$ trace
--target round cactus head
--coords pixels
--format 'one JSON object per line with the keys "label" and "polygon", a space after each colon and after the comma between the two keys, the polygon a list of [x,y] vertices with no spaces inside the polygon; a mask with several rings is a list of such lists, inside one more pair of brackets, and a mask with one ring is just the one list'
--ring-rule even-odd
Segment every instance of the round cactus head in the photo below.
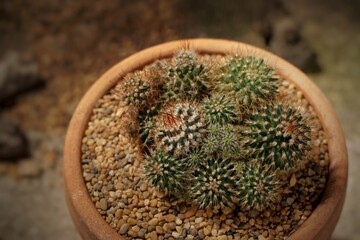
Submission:
{"label": "round cactus head", "polygon": [[218,87],[220,91],[232,96],[238,103],[240,110],[254,109],[264,105],[270,100],[274,99],[278,92],[278,78],[276,75],[274,70],[266,65],[263,59],[250,56],[243,57],[232,57],[223,68],[223,72],[221,77],[221,81]]}
{"label": "round cactus head", "polygon": [[197,105],[186,102],[182,102],[174,105],[170,105],[164,108],[157,119],[157,125],[154,131],[154,138],[157,148],[161,149],[168,154],[178,156],[187,154],[190,150],[200,146],[206,134],[206,123],[200,109]]}
{"label": "round cactus head", "polygon": [[211,123],[226,124],[233,123],[237,120],[238,114],[235,107],[235,103],[233,102],[228,98],[224,95],[215,95],[210,98],[206,99],[204,103],[204,113],[206,117],[207,120]]}
{"label": "round cactus head", "polygon": [[242,165],[236,169],[238,169],[240,176],[238,184],[239,188],[239,197],[242,204],[249,209],[254,208],[260,211],[264,209],[269,206],[269,204],[277,202],[279,194],[279,189],[280,187],[279,182],[274,171],[273,171],[268,167],[263,167],[253,164],[245,166]]}
{"label": "round cactus head", "polygon": [[192,185],[190,189],[190,195],[196,204],[201,207],[210,207],[217,208],[227,206],[232,206],[237,200],[237,173],[234,165],[231,161],[219,159],[218,160],[210,159],[200,164],[195,168],[192,174]]}
{"label": "round cactus head", "polygon": [[149,81],[150,77],[143,73],[134,73],[126,76],[124,80],[119,84],[115,88],[115,94],[121,97],[124,102],[128,105],[132,105],[136,107],[140,110],[146,109],[153,104],[153,103],[158,96],[159,92],[158,87],[156,81]]}
{"label": "round cactus head", "polygon": [[245,129],[242,131],[243,139],[243,153],[256,161],[260,161],[264,164],[273,166],[278,169],[283,170],[289,170],[297,166],[300,161],[305,158],[311,147],[311,125],[308,120],[308,117],[298,109],[291,107],[285,107],[281,104],[276,104],[278,105],[263,108],[261,111],[252,115],[250,120],[247,121]]}
{"label": "round cactus head", "polygon": [[208,72],[206,66],[202,64],[198,64],[195,53],[193,51],[183,50],[178,53],[173,60],[171,66],[168,67],[168,71],[164,88],[165,91],[163,97],[163,101],[183,101],[187,99],[197,100],[201,99],[208,94]]}
{"label": "round cactus head", "polygon": [[186,186],[187,177],[185,173],[186,169],[185,162],[182,160],[176,159],[162,152],[154,153],[153,152],[151,156],[147,156],[144,167],[144,171],[149,182],[155,187],[163,191],[167,194],[181,194],[184,190],[184,186]]}
{"label": "round cactus head", "polygon": [[181,69],[195,67],[197,63],[197,57],[195,52],[191,50],[187,50],[183,49],[176,53],[172,61],[172,65],[179,69]]}
{"label": "round cactus head", "polygon": [[215,156],[220,157],[226,159],[231,158],[235,160],[238,159],[241,151],[240,146],[240,135],[239,128],[234,125],[230,124],[223,125],[217,124],[210,124],[208,128],[208,134],[204,140],[202,149],[205,154],[211,156]]}

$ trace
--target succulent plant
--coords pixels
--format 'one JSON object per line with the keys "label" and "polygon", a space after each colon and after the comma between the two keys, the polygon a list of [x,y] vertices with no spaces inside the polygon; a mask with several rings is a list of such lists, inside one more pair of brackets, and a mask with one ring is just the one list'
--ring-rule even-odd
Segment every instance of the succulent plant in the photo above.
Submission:
{"label": "succulent plant", "polygon": [[236,110],[235,103],[233,102],[228,98],[224,95],[216,95],[209,98],[207,98],[204,103],[204,113],[207,120],[211,123],[216,123],[224,125],[225,124],[229,123],[233,123],[237,120],[238,114]]}
{"label": "succulent plant", "polygon": [[198,206],[203,207],[208,207],[217,208],[227,206],[231,206],[237,202],[237,172],[235,166],[232,162],[228,160],[218,159],[210,159],[200,164],[195,168],[192,174],[192,185],[190,189],[190,195],[192,199]]}
{"label": "succulent plant", "polygon": [[160,109],[160,105],[158,104],[154,106],[140,114],[140,132],[139,130],[140,137],[142,141],[145,146],[149,146],[153,142],[152,135],[153,129],[155,128],[155,124],[154,117],[155,116],[157,115]]}
{"label": "succulent plant", "polygon": [[132,105],[136,107],[140,110],[146,109],[148,107],[153,103],[156,98],[158,93],[159,93],[158,86],[155,85],[153,81],[149,81],[149,79],[143,74],[137,73],[133,73],[135,74],[130,74],[125,77],[124,81],[116,86],[115,90],[119,96],[123,96],[122,98],[127,105]]}
{"label": "succulent plant", "polygon": [[218,86],[219,92],[225,93],[229,96],[232,96],[238,103],[239,110],[255,109],[266,104],[270,100],[274,99],[278,92],[278,78],[276,75],[274,70],[266,65],[263,59],[250,56],[246,56],[242,57],[231,57],[227,63],[223,68],[223,72],[220,78],[221,80]]}
{"label": "succulent plant", "polygon": [[147,155],[144,160],[144,171],[148,182],[167,194],[172,194],[204,208],[219,208],[240,203],[244,207],[262,210],[279,199],[279,174],[289,173],[305,159],[311,147],[311,125],[306,114],[297,108],[283,105],[285,100],[277,97],[279,80],[274,69],[266,65],[263,59],[250,56],[239,57],[239,56],[228,57],[225,65],[210,63],[204,58],[199,59],[196,53],[190,50],[180,50],[172,59],[159,60],[148,69],[129,75],[115,88],[122,93],[123,99],[135,113],[140,139],[144,146],[144,151]]}
{"label": "succulent plant", "polygon": [[249,164],[249,165],[238,167],[239,175],[240,175],[238,183],[239,191],[239,197],[242,204],[243,205],[250,209],[254,208],[260,211],[265,209],[267,207],[272,203],[276,203],[278,200],[280,184],[275,172],[271,170],[268,166],[264,167],[254,164]]}
{"label": "succulent plant", "polygon": [[234,125],[229,124],[225,125],[215,124],[210,124],[208,130],[208,134],[204,141],[203,146],[203,152],[208,155],[213,156],[218,156],[224,158],[230,158],[237,159],[240,152],[240,135],[239,128]]}
{"label": "succulent plant", "polygon": [[186,158],[186,163],[189,168],[197,167],[199,164],[203,163],[206,159],[206,157],[203,152],[198,149],[192,150],[194,151],[189,152]]}
{"label": "succulent plant", "polygon": [[163,109],[156,122],[157,126],[154,130],[154,138],[156,145],[165,152],[169,154],[178,156],[187,154],[191,150],[201,145],[206,134],[206,122],[198,106],[187,102],[167,106]]}
{"label": "succulent plant", "polygon": [[308,117],[301,112],[299,108],[285,107],[280,103],[274,106],[264,107],[259,112],[252,114],[251,119],[246,122],[245,128],[242,132],[243,138],[242,147],[243,145],[243,154],[247,155],[250,159],[261,162],[265,165],[270,165],[281,170],[288,170],[297,166],[298,162],[306,157],[306,153],[311,149],[311,130],[310,123],[307,121]]}
{"label": "succulent plant", "polygon": [[186,50],[181,50],[175,57],[172,64],[168,69],[168,72],[166,77],[166,81],[164,86],[165,92],[163,96],[163,101],[173,101],[189,99],[200,99],[207,94],[208,90],[207,82],[208,80],[208,75],[206,66],[202,64],[197,64],[196,54],[192,51]]}
{"label": "succulent plant", "polygon": [[173,158],[173,157],[165,153],[161,152],[153,153],[149,156],[147,156],[144,167],[144,171],[149,182],[155,187],[163,191],[167,194],[182,194],[186,185],[187,179],[185,162],[181,160]]}

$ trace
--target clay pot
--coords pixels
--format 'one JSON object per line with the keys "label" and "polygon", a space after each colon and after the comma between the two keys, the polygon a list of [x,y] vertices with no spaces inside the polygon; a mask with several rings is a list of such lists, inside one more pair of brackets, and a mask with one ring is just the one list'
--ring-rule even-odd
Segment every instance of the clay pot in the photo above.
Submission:
{"label": "clay pot", "polygon": [[330,104],[319,88],[298,69],[284,60],[268,52],[246,44],[224,40],[202,39],[170,42],[146,49],[131,56],[115,65],[96,81],[80,102],[71,120],[66,137],[64,153],[64,173],[66,198],[71,215],[83,239],[123,239],[99,214],[91,200],[86,188],[82,174],[81,161],[81,146],[82,138],[95,103],[115,85],[121,75],[131,72],[159,59],[169,57],[179,48],[187,46],[200,53],[215,54],[223,54],[236,52],[250,54],[264,58],[268,65],[275,67],[283,77],[295,84],[298,89],[302,91],[305,97],[315,110],[321,121],[328,142],[330,162],[328,180],[325,191],[319,204],[306,221],[287,239],[292,240],[329,240],[337,222],[342,209],[346,190],[348,169],[347,154],[344,136],[338,120]]}

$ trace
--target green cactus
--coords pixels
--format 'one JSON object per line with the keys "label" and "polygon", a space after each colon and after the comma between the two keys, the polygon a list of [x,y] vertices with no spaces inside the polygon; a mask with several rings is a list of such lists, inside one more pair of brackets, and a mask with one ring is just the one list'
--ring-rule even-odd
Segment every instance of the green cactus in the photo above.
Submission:
{"label": "green cactus", "polygon": [[200,164],[205,161],[205,156],[203,152],[197,149],[194,150],[190,152],[189,152],[186,158],[186,163],[189,168],[197,167]]}
{"label": "green cactus", "polygon": [[174,58],[172,65],[169,67],[164,87],[165,91],[163,98],[164,101],[176,101],[189,99],[198,100],[204,97],[208,92],[208,85],[207,87],[208,76],[207,67],[202,64],[197,64],[196,54],[192,51],[184,50],[178,53]]}
{"label": "green cactus", "polygon": [[122,84],[120,84],[115,88],[123,98],[124,102],[128,105],[132,105],[136,107],[141,110],[148,108],[154,101],[156,99],[159,92],[158,87],[152,82],[144,76],[137,73],[131,74],[126,76]]}
{"label": "green cactus", "polygon": [[265,107],[258,112],[252,115],[250,120],[246,121],[246,126],[242,132],[243,138],[242,144],[243,148],[243,154],[265,165],[270,165],[281,170],[289,170],[295,167],[301,160],[305,158],[306,154],[311,148],[311,130],[307,116],[303,114],[300,110],[292,107],[285,107],[280,103],[274,106]]}
{"label": "green cactus", "polygon": [[152,134],[155,127],[155,123],[154,118],[158,113],[160,109],[161,106],[158,104],[140,114],[140,129],[139,134],[144,146],[149,146],[153,143]]}
{"label": "green cactus", "polygon": [[233,102],[229,99],[224,96],[226,95],[216,95],[209,98],[207,98],[204,103],[204,113],[207,119],[210,123],[216,123],[224,125],[224,124],[233,123],[236,121],[238,115],[235,106],[234,102]]}
{"label": "green cactus", "polygon": [[210,124],[208,130],[208,134],[204,141],[203,146],[203,152],[207,155],[213,156],[217,156],[225,159],[230,158],[237,159],[240,153],[240,134],[239,129],[237,126],[229,124],[225,125],[214,124]]}
{"label": "green cactus", "polygon": [[157,120],[157,125],[154,131],[154,139],[157,146],[165,152],[169,154],[178,156],[187,154],[193,149],[201,145],[206,134],[206,123],[198,106],[187,102],[167,106],[163,109]]}
{"label": "green cactus", "polygon": [[263,167],[252,164],[246,166],[242,165],[237,168],[239,172],[240,177],[238,182],[239,192],[239,197],[242,204],[246,207],[250,209],[254,208],[260,211],[263,210],[267,207],[272,203],[277,203],[279,194],[279,190],[280,186],[279,181],[274,171],[273,171],[268,167]]}
{"label": "green cactus", "polygon": [[150,183],[155,187],[163,191],[167,194],[172,194],[176,195],[178,194],[182,194],[186,185],[187,180],[186,169],[187,169],[184,161],[180,159],[176,159],[163,152],[153,153],[147,157],[144,166],[144,171],[147,178]]}
{"label": "green cactus", "polygon": [[204,208],[210,207],[215,208],[234,205],[237,201],[237,172],[234,165],[231,161],[227,160],[217,159],[210,159],[198,165],[192,173],[192,179],[193,179],[189,194],[192,199],[199,207]]}
{"label": "green cactus", "polygon": [[263,59],[250,56],[243,57],[232,57],[223,68],[223,72],[220,78],[221,80],[218,86],[218,91],[233,97],[237,101],[239,109],[242,111],[247,111],[250,107],[250,110],[265,105],[270,101],[274,99],[278,92],[278,78],[275,73],[274,69],[270,68],[265,64]]}

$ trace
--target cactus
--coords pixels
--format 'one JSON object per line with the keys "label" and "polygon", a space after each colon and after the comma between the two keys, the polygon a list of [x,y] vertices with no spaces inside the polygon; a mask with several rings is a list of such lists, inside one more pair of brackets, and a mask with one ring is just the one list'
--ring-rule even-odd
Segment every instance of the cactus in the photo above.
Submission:
{"label": "cactus", "polygon": [[206,133],[206,124],[200,110],[197,105],[185,102],[165,107],[157,120],[157,125],[154,131],[154,139],[157,146],[168,154],[178,156],[187,154],[192,149],[196,148],[202,143]]}
{"label": "cactus", "polygon": [[153,143],[152,134],[153,130],[155,127],[155,122],[153,118],[158,114],[160,107],[160,105],[158,104],[143,112],[145,113],[140,114],[140,129],[139,134],[144,146],[148,146],[152,144]]}
{"label": "cactus", "polygon": [[207,94],[208,90],[207,82],[208,80],[207,68],[202,64],[197,64],[196,56],[194,52],[185,50],[181,50],[175,57],[172,64],[169,68],[164,87],[165,91],[163,98],[164,101],[175,101],[188,99],[192,99],[196,100],[200,99]]}
{"label": "cactus", "polygon": [[195,150],[190,152],[189,152],[186,158],[186,163],[189,168],[197,167],[197,166],[205,161],[205,154],[204,156],[203,152],[198,149]]}
{"label": "cactus", "polygon": [[205,162],[198,165],[198,168],[194,169],[192,176],[193,180],[192,185],[190,189],[190,195],[193,200],[196,204],[202,208],[205,207],[220,208],[218,207],[231,206],[237,202],[237,174],[235,166],[232,162],[228,160],[216,159],[210,159]]}
{"label": "cactus", "polygon": [[171,59],[159,60],[147,69],[126,76],[124,80],[116,88],[130,108],[136,113],[140,139],[147,155],[144,160],[144,171],[148,182],[163,192],[188,200],[202,208],[219,208],[240,203],[244,207],[262,210],[279,199],[279,174],[287,174],[294,170],[306,157],[311,148],[311,125],[306,114],[299,109],[289,106],[283,107],[285,100],[277,97],[279,81],[274,69],[267,66],[263,59],[247,56],[243,57],[235,56],[227,58],[224,66],[203,58],[199,59],[196,53],[190,50],[181,50]]}
{"label": "cactus", "polygon": [[280,103],[274,106],[265,107],[258,112],[252,115],[251,119],[247,121],[245,129],[242,131],[243,139],[243,153],[256,161],[260,161],[264,164],[273,166],[278,169],[283,170],[288,170],[294,168],[298,163],[300,161],[306,157],[306,153],[311,149],[311,130],[307,116],[301,113],[300,109],[296,109],[292,107],[285,107]]}
{"label": "cactus", "polygon": [[209,155],[218,156],[226,159],[231,158],[237,159],[240,152],[240,133],[238,127],[230,124],[224,125],[215,124],[211,124],[208,129],[208,134],[203,144],[203,150],[205,154]]}
{"label": "cactus", "polygon": [[149,182],[155,187],[163,191],[167,194],[182,194],[186,185],[187,180],[185,162],[181,160],[173,158],[167,154],[162,152],[158,152],[146,157],[146,159],[144,167],[144,171]]}
{"label": "cactus", "polygon": [[224,125],[224,124],[229,123],[234,123],[236,120],[238,115],[235,106],[235,104],[223,95],[215,95],[210,98],[206,99],[204,103],[204,112],[205,116],[210,123],[216,123]]}
{"label": "cactus", "polygon": [[246,207],[250,209],[254,208],[260,211],[265,209],[271,203],[276,203],[278,199],[280,186],[278,178],[276,176],[275,172],[271,170],[268,166],[264,167],[258,166],[254,164],[250,164],[250,165],[238,167],[240,177],[238,182],[239,190],[239,197],[242,204]]}
{"label": "cactus", "polygon": [[263,59],[250,56],[243,57],[232,57],[223,68],[223,72],[220,78],[221,80],[218,87],[219,91],[225,93],[237,100],[238,106],[241,111],[245,111],[250,108],[250,110],[266,105],[267,102],[272,100],[278,94],[278,78],[275,74],[274,69],[270,68],[265,64]]}
{"label": "cactus", "polygon": [[154,101],[156,99],[159,92],[158,88],[153,81],[149,81],[148,77],[142,75],[139,73],[133,73],[135,74],[130,74],[125,77],[123,83],[117,85],[115,89],[115,94],[119,96],[123,96],[122,99],[127,105],[132,105],[136,107],[141,110],[148,108]]}

